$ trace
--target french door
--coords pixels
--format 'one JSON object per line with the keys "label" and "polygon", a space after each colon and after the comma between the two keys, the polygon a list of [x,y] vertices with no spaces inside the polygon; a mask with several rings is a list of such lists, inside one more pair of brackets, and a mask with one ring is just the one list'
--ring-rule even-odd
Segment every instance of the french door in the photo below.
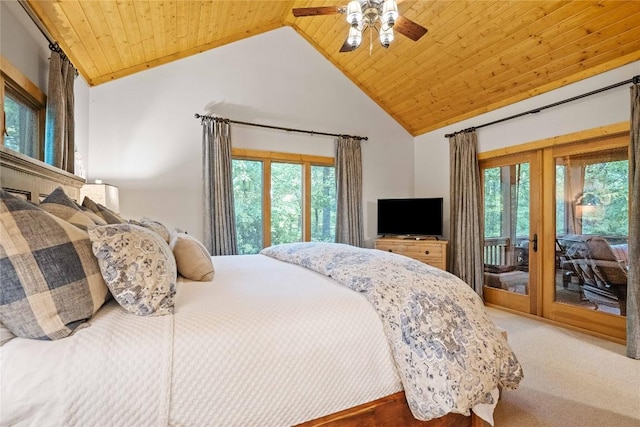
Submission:
{"label": "french door", "polygon": [[628,152],[629,138],[628,134],[545,149],[543,164],[544,175],[543,199],[544,245],[543,249],[544,281],[542,308],[544,317],[556,321],[624,341],[626,334],[626,322],[625,318],[628,264],[629,186]]}
{"label": "french door", "polygon": [[484,294],[485,302],[525,313],[537,314],[540,290],[539,281],[539,260],[541,237],[539,228],[541,211],[540,196],[541,177],[539,153],[529,152],[481,161],[485,219],[484,224]]}
{"label": "french door", "polygon": [[625,339],[625,316],[628,262],[629,185],[628,164],[629,133],[619,133],[607,137],[569,140],[564,144],[542,142],[525,145],[522,152],[515,154],[497,153],[495,157],[481,157],[480,162],[485,214],[484,229],[484,297],[486,303],[545,318],[621,341]]}

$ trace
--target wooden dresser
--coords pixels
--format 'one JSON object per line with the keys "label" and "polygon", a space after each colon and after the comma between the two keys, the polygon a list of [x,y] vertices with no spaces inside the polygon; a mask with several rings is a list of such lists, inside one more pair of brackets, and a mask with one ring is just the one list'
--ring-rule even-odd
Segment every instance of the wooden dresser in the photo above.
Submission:
{"label": "wooden dresser", "polygon": [[376,249],[392,252],[412,258],[446,271],[446,265],[447,241],[442,240],[428,239],[421,240],[397,238],[391,238],[386,237],[377,239],[374,244]]}

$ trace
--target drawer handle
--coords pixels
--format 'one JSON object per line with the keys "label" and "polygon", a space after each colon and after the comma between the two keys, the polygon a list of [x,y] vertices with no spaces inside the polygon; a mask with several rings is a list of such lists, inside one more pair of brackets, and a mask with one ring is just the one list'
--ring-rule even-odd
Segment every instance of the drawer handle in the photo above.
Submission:
{"label": "drawer handle", "polygon": [[425,254],[428,255],[430,253],[429,250],[425,250]]}

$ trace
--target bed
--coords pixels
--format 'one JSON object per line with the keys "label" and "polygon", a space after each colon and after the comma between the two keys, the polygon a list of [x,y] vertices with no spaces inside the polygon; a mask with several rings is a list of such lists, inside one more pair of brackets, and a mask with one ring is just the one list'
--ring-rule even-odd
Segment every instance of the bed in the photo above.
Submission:
{"label": "bed", "polygon": [[[414,282],[432,274],[443,287],[453,276],[403,257],[373,250],[352,253],[350,247],[286,245],[257,255],[213,257],[215,275],[210,280],[194,281],[180,277],[175,284],[172,314],[160,316],[137,316],[123,309],[118,298],[108,301],[68,337],[52,340],[13,338],[0,347],[0,425],[270,426],[291,425],[418,425],[422,426],[479,425],[491,420],[499,386],[515,388],[522,377],[522,370],[503,337],[482,311],[472,315],[450,310],[455,319],[472,319],[468,328],[456,320],[457,331],[448,331],[442,321],[439,334],[459,351],[448,352],[456,364],[475,365],[479,377],[459,378],[455,372],[428,365],[417,365],[409,356],[419,345],[408,322],[395,329],[386,300],[369,285],[377,278],[364,278],[373,269],[384,275],[395,268],[410,269]],[[83,180],[2,149],[2,188],[36,203],[59,185],[74,199]],[[448,395],[462,384],[482,384],[482,396],[469,406],[457,405]],[[353,258],[361,270],[355,274],[345,266],[324,262],[329,252],[338,250],[333,259]],[[396,347],[389,341],[395,332],[414,346]],[[444,384],[447,392],[428,394],[437,382]],[[492,356],[466,359],[463,353],[484,352]],[[457,379],[448,381],[428,380],[433,373]],[[469,345],[481,333],[484,338],[479,349]],[[456,408],[434,417],[434,408]],[[418,414],[429,421],[417,421],[411,413]],[[475,296],[462,295],[476,305]],[[410,379],[422,375],[426,381]]]}

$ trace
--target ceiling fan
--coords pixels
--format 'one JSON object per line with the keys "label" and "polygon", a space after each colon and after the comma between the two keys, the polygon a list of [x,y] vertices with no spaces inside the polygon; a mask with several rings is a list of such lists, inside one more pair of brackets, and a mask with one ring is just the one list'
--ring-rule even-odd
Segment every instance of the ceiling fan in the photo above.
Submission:
{"label": "ceiling fan", "polygon": [[314,16],[336,14],[346,14],[346,19],[350,27],[347,39],[341,48],[339,52],[349,52],[358,48],[362,40],[362,33],[369,28],[374,29],[378,32],[381,45],[386,49],[394,38],[394,30],[414,41],[419,40],[428,30],[420,25],[400,15],[398,11],[396,0],[352,0],[345,6],[292,8],[294,17]]}

